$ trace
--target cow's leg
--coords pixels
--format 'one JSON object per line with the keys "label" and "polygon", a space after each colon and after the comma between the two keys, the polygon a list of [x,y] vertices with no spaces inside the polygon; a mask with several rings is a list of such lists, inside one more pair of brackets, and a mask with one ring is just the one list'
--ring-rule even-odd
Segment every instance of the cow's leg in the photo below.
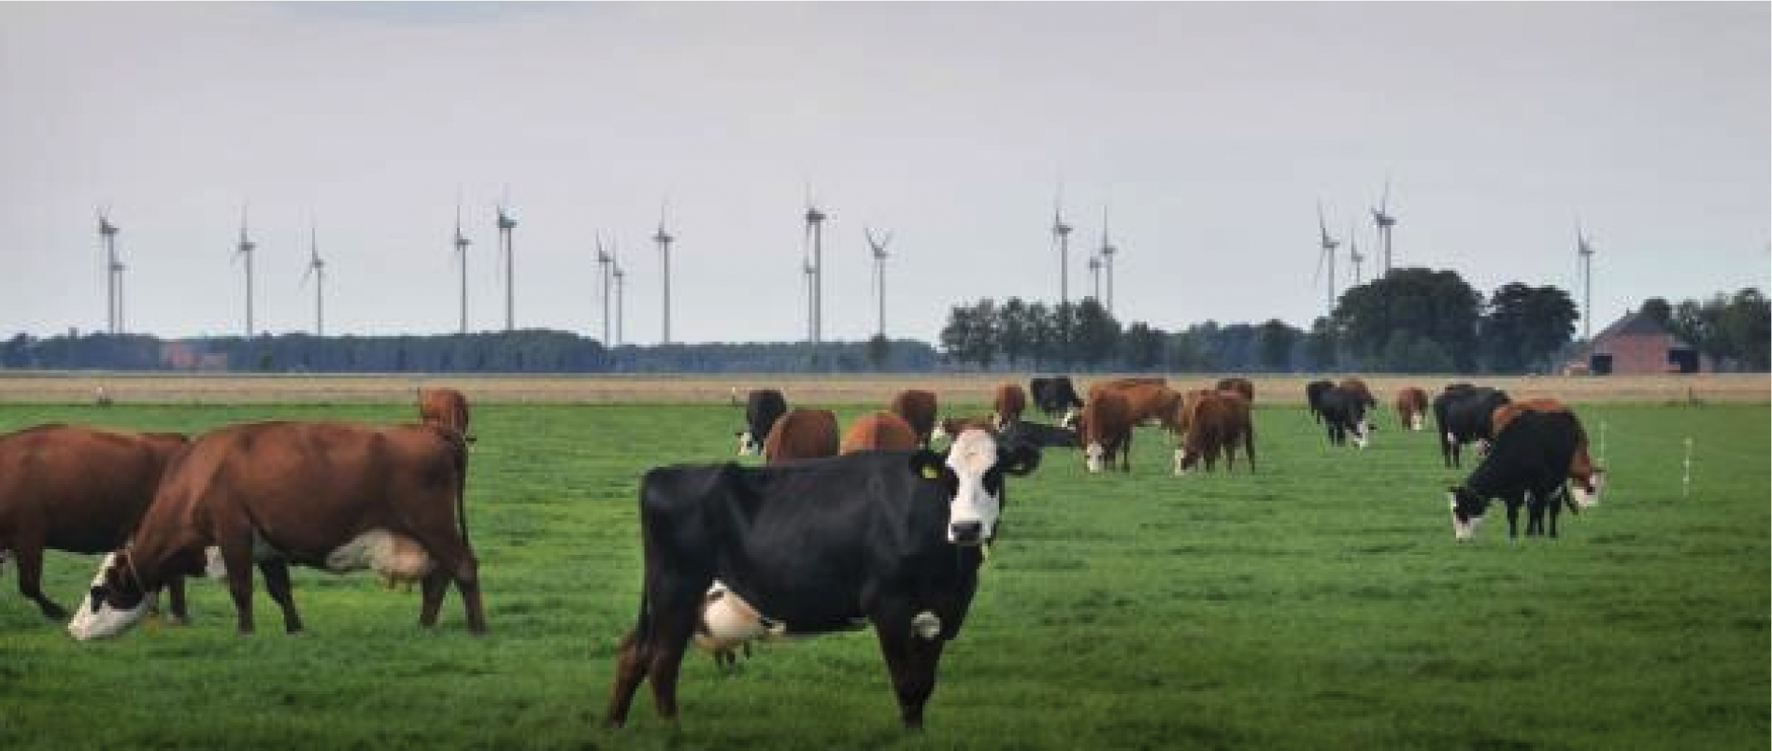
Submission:
{"label": "cow's leg", "polygon": [[289,571],[287,562],[279,558],[260,561],[258,566],[263,575],[268,593],[280,607],[282,611],[286,633],[298,633],[304,629],[294,604]]}
{"label": "cow's leg", "polygon": [[166,586],[169,594],[169,603],[170,615],[167,622],[174,624],[183,625],[188,623],[188,615],[185,594],[185,576],[174,576],[170,577]]}
{"label": "cow's leg", "polygon": [[449,572],[439,565],[421,579],[421,605],[420,626],[426,628],[433,628],[437,623],[441,607],[451,580]]}
{"label": "cow's leg", "polygon": [[13,542],[18,568],[18,590],[22,596],[36,603],[41,613],[49,619],[58,621],[65,620],[68,616],[67,610],[45,596],[41,590],[41,582],[43,559],[43,540],[38,536],[22,536]]}
{"label": "cow's leg", "polygon": [[463,599],[469,631],[475,635],[484,635],[487,630],[483,601],[477,578],[477,561],[471,549],[461,538],[453,526],[447,526],[437,530],[414,530],[414,537],[436,561],[436,569],[423,580],[424,603],[421,607],[421,625],[434,626],[443,595],[441,584],[446,577],[454,582]]}
{"label": "cow's leg", "polygon": [[220,545],[222,558],[225,566],[230,594],[236,608],[238,633],[243,635],[254,633],[254,622],[252,596],[253,592],[253,566],[251,545],[249,539],[242,545],[230,540]]}
{"label": "cow's leg", "polygon": [[1517,522],[1520,505],[1520,501],[1514,498],[1510,498],[1505,502],[1509,526],[1509,538],[1511,542],[1517,538]]}
{"label": "cow's leg", "polygon": [[682,659],[699,617],[699,604],[712,580],[711,576],[695,577],[692,582],[687,576],[652,588],[659,596],[653,603],[650,663],[645,670],[650,676],[655,709],[662,719],[674,722],[678,711],[676,690]]}
{"label": "cow's leg", "polygon": [[902,723],[906,729],[917,730],[922,728],[924,708],[935,687],[936,670],[945,642],[938,636],[932,639],[914,633],[908,613],[889,609],[894,615],[879,614],[872,620],[891,679],[900,710]]}
{"label": "cow's leg", "polygon": [[651,650],[646,649],[646,637],[636,629],[625,636],[618,647],[616,657],[616,674],[605,716],[605,727],[618,728],[625,724],[632,700],[641,682],[645,679]]}

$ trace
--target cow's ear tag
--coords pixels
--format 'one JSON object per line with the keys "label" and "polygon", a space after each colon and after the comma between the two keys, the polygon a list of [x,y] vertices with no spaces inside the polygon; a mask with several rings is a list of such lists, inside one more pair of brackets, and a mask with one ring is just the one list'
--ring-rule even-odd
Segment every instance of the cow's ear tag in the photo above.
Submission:
{"label": "cow's ear tag", "polygon": [[922,477],[929,480],[934,480],[940,477],[939,469],[933,465],[924,465],[921,470]]}

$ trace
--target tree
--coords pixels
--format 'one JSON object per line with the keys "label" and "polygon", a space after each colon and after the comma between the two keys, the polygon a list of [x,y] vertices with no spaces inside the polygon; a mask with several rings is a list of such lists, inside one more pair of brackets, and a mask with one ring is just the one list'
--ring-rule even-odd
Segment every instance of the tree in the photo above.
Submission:
{"label": "tree", "polygon": [[1059,344],[1056,320],[1052,312],[1044,303],[1037,302],[1028,306],[1026,312],[1026,330],[1028,353],[1034,361],[1034,369],[1039,370],[1042,362],[1056,360]]}
{"label": "tree", "polygon": [[1342,296],[1333,314],[1336,329],[1342,334],[1347,351],[1369,368],[1395,372],[1410,369],[1409,363],[1388,360],[1385,352],[1405,352],[1409,348],[1394,349],[1390,346],[1396,333],[1404,333],[1403,343],[1417,337],[1434,343],[1439,350],[1449,355],[1455,372],[1471,372],[1476,366],[1477,327],[1482,297],[1455,272],[1413,268],[1395,269],[1381,279],[1349,290]]}
{"label": "tree", "polygon": [[1121,326],[1096,299],[1088,297],[1076,306],[1074,332],[1071,349],[1074,357],[1092,368],[1098,367],[1112,358],[1118,349],[1121,332]]}
{"label": "tree", "polygon": [[940,334],[943,347],[950,357],[963,362],[976,362],[981,369],[988,369],[996,354],[997,316],[995,302],[988,298],[972,306],[955,306],[951,311],[949,322]]}
{"label": "tree", "polygon": [[1490,298],[1488,309],[1479,326],[1480,347],[1487,369],[1493,372],[1543,372],[1549,369],[1551,358],[1571,341],[1579,315],[1572,298],[1563,290],[1549,286],[1535,288],[1519,283],[1510,283],[1496,290]]}
{"label": "tree", "polygon": [[890,352],[890,341],[882,334],[876,334],[867,341],[867,360],[874,371],[884,371],[889,360]]}
{"label": "tree", "polygon": [[1294,345],[1303,334],[1278,319],[1270,319],[1259,328],[1259,333],[1262,366],[1270,372],[1287,372],[1291,370],[1291,355]]}
{"label": "tree", "polygon": [[1131,370],[1148,371],[1164,363],[1165,335],[1161,330],[1155,329],[1143,322],[1136,322],[1129,326],[1121,338],[1121,358]]}
{"label": "tree", "polygon": [[1305,348],[1314,368],[1319,371],[1338,370],[1338,339],[1330,317],[1318,317],[1313,323],[1310,333],[1305,336]]}
{"label": "tree", "polygon": [[1654,297],[1647,300],[1641,305],[1639,312],[1663,327],[1672,329],[1673,307],[1666,299],[1659,297]]}
{"label": "tree", "polygon": [[1009,366],[1013,368],[1018,360],[1030,354],[1032,335],[1028,305],[1017,297],[1012,297],[1007,299],[997,312],[997,334],[998,346]]}

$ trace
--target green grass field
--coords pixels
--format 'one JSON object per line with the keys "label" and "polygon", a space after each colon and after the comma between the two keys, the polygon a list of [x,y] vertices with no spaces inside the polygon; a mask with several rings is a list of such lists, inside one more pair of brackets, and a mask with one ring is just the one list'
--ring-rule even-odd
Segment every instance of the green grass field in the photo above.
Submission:
{"label": "green grass field", "polygon": [[[601,730],[616,641],[633,623],[640,577],[635,480],[653,464],[728,459],[740,414],[728,406],[477,406],[467,508],[488,604],[491,635],[470,638],[453,591],[436,633],[417,628],[418,592],[385,591],[369,573],[341,577],[298,569],[295,592],[309,631],[293,638],[279,633],[273,602],[258,596],[259,634],[239,638],[223,586],[193,583],[191,626],[144,626],[118,640],[77,644],[16,594],[11,564],[0,588],[0,749],[492,747],[840,749],[889,746],[956,748],[1764,748],[1768,745],[1769,479],[1768,405],[1717,406],[1608,405],[1579,408],[1596,445],[1604,421],[1609,487],[1603,506],[1562,522],[1563,539],[1508,542],[1498,505],[1476,544],[1454,543],[1443,487],[1459,474],[1441,469],[1432,433],[1401,434],[1388,413],[1372,450],[1330,450],[1301,409],[1258,409],[1259,472],[1172,478],[1166,435],[1140,430],[1131,475],[1086,476],[1077,452],[1049,451],[1037,474],[1013,483],[1000,537],[962,637],[948,648],[923,734],[901,732],[884,668],[869,632],[763,645],[736,675],[721,675],[706,655],[691,652],[682,675],[680,729],[659,722],[643,687],[629,729]],[[253,418],[310,417],[408,421],[409,404],[336,407],[0,406],[0,429],[54,420],[191,431]],[[50,553],[46,591],[72,606],[93,572],[97,557]],[[1695,439],[1690,494],[1681,497],[1682,439]]]}

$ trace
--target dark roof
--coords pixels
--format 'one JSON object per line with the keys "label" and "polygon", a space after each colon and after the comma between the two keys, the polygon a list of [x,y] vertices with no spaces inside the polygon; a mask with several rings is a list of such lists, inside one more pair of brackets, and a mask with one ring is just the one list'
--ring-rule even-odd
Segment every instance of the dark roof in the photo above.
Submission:
{"label": "dark roof", "polygon": [[1638,311],[1631,311],[1593,336],[1592,340],[1575,348],[1568,362],[1575,363],[1585,363],[1594,351],[1605,352],[1609,350],[1606,345],[1610,340],[1623,336],[1667,336],[1671,338],[1670,349],[1694,349],[1691,345],[1680,339],[1660,323]]}

